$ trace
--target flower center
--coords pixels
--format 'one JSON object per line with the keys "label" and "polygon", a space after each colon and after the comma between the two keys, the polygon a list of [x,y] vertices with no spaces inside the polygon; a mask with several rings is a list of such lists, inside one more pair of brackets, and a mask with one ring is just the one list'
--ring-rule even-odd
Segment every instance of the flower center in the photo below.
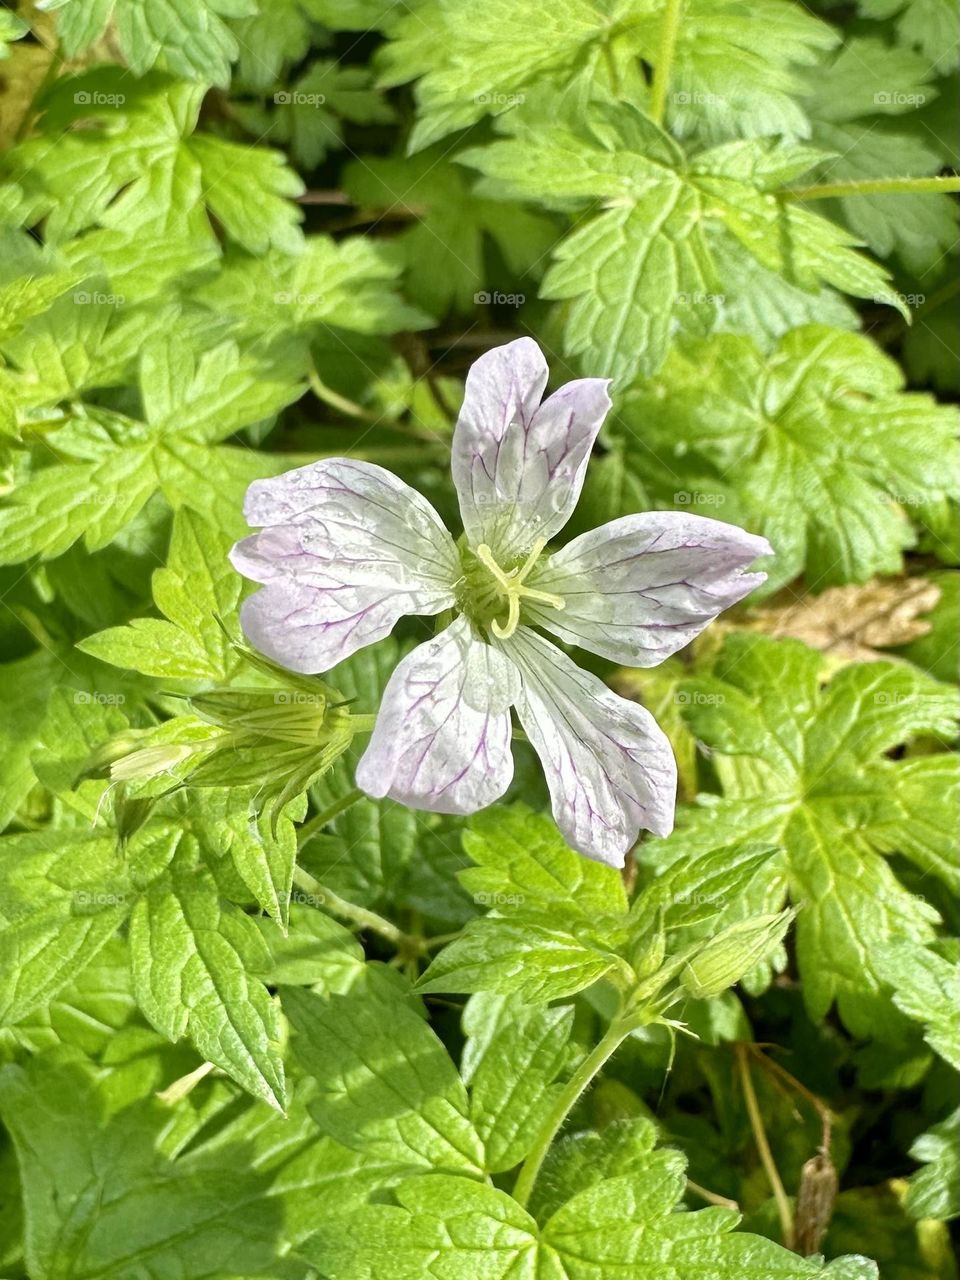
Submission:
{"label": "flower center", "polygon": [[496,596],[506,601],[507,611],[505,622],[492,618],[489,625],[497,638],[506,639],[513,635],[520,621],[521,604],[524,599],[537,601],[562,610],[565,602],[562,597],[527,587],[524,581],[535,565],[546,543],[546,539],[540,538],[534,544],[524,563],[505,571],[496,561],[488,544],[480,544],[475,549],[475,556],[493,579],[493,589]]}

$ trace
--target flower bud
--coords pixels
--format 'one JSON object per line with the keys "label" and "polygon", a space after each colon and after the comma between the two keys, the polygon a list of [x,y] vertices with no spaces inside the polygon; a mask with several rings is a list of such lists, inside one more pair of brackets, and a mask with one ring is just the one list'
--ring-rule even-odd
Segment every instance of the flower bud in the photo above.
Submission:
{"label": "flower bud", "polygon": [[718,996],[734,985],[757,964],[766,958],[782,940],[795,914],[791,909],[777,914],[767,914],[740,921],[721,931],[684,965],[680,975],[680,982],[685,991],[694,998],[701,999]]}

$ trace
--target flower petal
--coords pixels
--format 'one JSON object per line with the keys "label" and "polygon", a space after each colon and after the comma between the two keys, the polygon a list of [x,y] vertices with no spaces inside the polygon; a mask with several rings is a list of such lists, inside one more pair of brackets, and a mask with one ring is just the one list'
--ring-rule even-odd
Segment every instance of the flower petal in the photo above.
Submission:
{"label": "flower petal", "polygon": [[565,839],[576,851],[619,868],[642,828],[667,836],[673,827],[677,779],[675,759],[667,737],[644,707],[617,696],[593,675],[578,668],[569,657],[529,628],[521,626],[508,641],[500,642],[520,670],[522,686],[516,712],[542,763],[551,796],[554,818]]}
{"label": "flower petal", "polygon": [[384,637],[403,614],[436,614],[456,603],[452,586],[461,572],[454,542],[431,505],[409,486],[379,466],[348,459],[327,459],[250,485],[244,506],[248,523],[267,527],[235,545],[230,556],[233,566],[248,578],[266,585],[240,607],[243,631],[254,646],[285,667],[305,674],[326,671],[355,651]]}
{"label": "flower petal", "polygon": [[639,667],[654,666],[687,644],[721,612],[742,599],[765,580],[766,574],[742,572],[759,557],[773,553],[768,541],[734,526],[696,515],[674,512],[649,512],[616,519],[577,538],[539,565],[529,577],[528,586],[563,597],[565,606],[562,611],[532,601],[525,604],[526,617],[564,640],[616,662]]}
{"label": "flower petal", "polygon": [[370,742],[356,770],[357,786],[376,799],[387,796],[411,807],[444,813],[471,814],[503,796],[513,776],[509,707],[519,694],[519,676],[508,656],[473,636],[469,621],[461,616],[449,627],[402,659],[388,682]]}
{"label": "flower petal", "polygon": [[595,439],[610,405],[606,379],[584,379],[570,382],[540,404],[549,373],[541,350],[532,339],[522,338],[484,354],[470,369],[453,442],[452,470],[467,538],[473,546],[486,542],[498,556],[524,554],[538,537],[549,540],[566,524],[580,496],[587,462]]}

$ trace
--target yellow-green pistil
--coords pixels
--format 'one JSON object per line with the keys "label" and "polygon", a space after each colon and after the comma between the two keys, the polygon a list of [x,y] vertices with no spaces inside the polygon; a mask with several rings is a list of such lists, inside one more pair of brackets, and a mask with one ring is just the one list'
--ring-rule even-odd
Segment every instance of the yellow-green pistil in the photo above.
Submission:
{"label": "yellow-green pistil", "polygon": [[[562,597],[526,586],[526,579],[534,567],[547,542],[541,538],[536,540],[525,560],[510,569],[505,569],[498,564],[488,544],[480,544],[464,556],[465,576],[464,610],[479,624],[488,626],[497,638],[506,639],[513,635],[520,621],[522,601],[527,600],[536,601],[558,609],[565,607]],[[502,612],[502,603],[506,602],[506,617],[502,622],[496,615]]]}

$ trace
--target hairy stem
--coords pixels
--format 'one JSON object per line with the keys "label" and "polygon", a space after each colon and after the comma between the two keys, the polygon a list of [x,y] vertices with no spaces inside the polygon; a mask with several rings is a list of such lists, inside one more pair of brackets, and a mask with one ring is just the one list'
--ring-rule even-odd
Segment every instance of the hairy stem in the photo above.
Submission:
{"label": "hairy stem", "polygon": [[399,949],[415,942],[389,921],[376,913],[345,900],[311,875],[302,868],[295,867],[293,878],[296,885],[314,897],[334,915],[357,927],[377,934]]}
{"label": "hairy stem", "polygon": [[683,0],[667,0],[663,16],[651,91],[649,114],[656,124],[662,124],[665,116],[667,93],[671,77],[679,32]]}
{"label": "hairy stem", "polygon": [[789,1249],[793,1248],[794,1230],[792,1209],[769,1145],[752,1080],[747,1047],[738,1043],[735,1047],[737,1066],[751,1127],[758,1152],[776,1202],[781,1226],[781,1234],[784,1245]]}
{"label": "hairy stem", "polygon": [[349,808],[355,803],[363,798],[364,794],[358,788],[353,788],[343,796],[306,822],[298,829],[298,850],[303,848],[312,837],[319,832],[331,821]]}
{"label": "hairy stem", "polygon": [[807,200],[863,195],[924,193],[960,193],[960,176],[951,176],[942,177],[916,178],[906,177],[856,180],[817,184],[804,187],[786,189],[781,194],[794,199]]}
{"label": "hairy stem", "polygon": [[527,1204],[548,1149],[578,1099],[636,1024],[628,1019],[617,1017],[611,1023],[602,1039],[583,1061],[563,1088],[540,1128],[533,1146],[522,1166],[513,1191],[513,1197],[522,1207]]}

